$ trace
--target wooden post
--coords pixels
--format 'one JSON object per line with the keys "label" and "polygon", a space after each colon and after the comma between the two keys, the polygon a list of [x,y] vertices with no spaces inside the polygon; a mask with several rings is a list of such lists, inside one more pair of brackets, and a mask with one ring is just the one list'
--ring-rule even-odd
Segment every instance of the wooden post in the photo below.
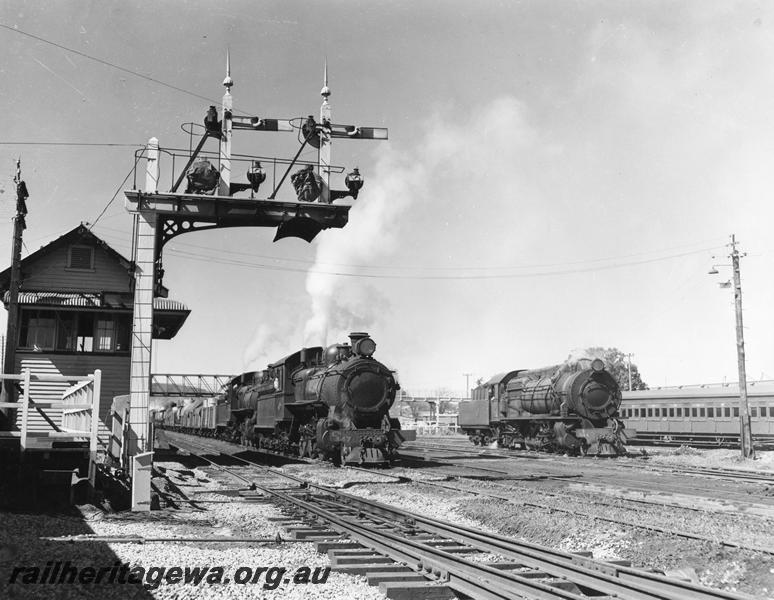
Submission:
{"label": "wooden post", "polygon": [[233,123],[232,119],[233,99],[229,89],[233,86],[233,81],[230,75],[230,53],[227,53],[226,77],[222,84],[227,88],[222,100],[222,136],[220,144],[220,163],[219,168],[220,176],[218,194],[224,196],[230,196],[230,188],[232,167],[231,160],[231,150]]}
{"label": "wooden post", "polygon": [[[18,340],[19,311],[18,303],[21,281],[21,265],[22,235],[26,226],[25,217],[27,213],[26,202],[28,194],[25,182],[21,180],[20,158],[17,162],[17,170],[14,179],[17,189],[17,195],[16,214],[14,218],[14,225],[11,264],[11,275],[9,285],[9,294],[7,328],[5,339],[5,345],[3,369],[6,374],[15,373],[15,365],[16,347]],[[4,380],[0,401],[12,402],[17,398],[13,380]],[[0,418],[0,425],[4,418],[8,421],[6,425],[9,430],[13,428],[14,410],[3,408],[0,412],[3,418]]]}
{"label": "wooden post", "polygon": [[94,488],[96,472],[96,463],[98,442],[99,422],[99,415],[101,388],[101,369],[96,369],[92,377],[92,395],[90,449],[90,459],[88,477],[92,489]]}
{"label": "wooden post", "polygon": [[23,373],[23,387],[24,385],[22,400],[22,417],[21,430],[20,445],[22,453],[26,450],[27,444],[28,425],[29,413],[29,402],[30,380],[30,369],[25,369]]}
{"label": "wooden post", "polygon": [[752,437],[746,383],[746,363],[744,343],[743,327],[741,282],[739,261],[741,256],[736,246],[735,236],[731,235],[731,245],[732,250],[731,254],[733,273],[736,326],[736,339],[739,381],[740,407],[740,440],[742,459],[755,459],[755,452]]}
{"label": "wooden post", "polygon": [[322,190],[319,202],[327,204],[331,202],[330,197],[330,175],[331,153],[331,109],[328,99],[331,93],[328,83],[327,66],[327,61],[326,59],[324,75],[324,85],[321,91],[323,101],[320,110],[320,122],[322,129],[320,136],[319,159],[319,174],[322,180]]}

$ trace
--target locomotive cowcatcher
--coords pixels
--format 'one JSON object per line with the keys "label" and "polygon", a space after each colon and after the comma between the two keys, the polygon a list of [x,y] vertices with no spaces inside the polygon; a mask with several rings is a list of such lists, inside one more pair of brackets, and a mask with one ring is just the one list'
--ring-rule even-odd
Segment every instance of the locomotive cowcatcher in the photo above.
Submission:
{"label": "locomotive cowcatcher", "polygon": [[622,397],[620,389],[614,377],[606,370],[604,362],[599,358],[570,361],[563,364],[536,370],[516,370],[499,374],[472,390],[472,400],[459,405],[459,425],[475,444],[487,445],[495,443],[502,447],[515,449],[519,448],[599,456],[617,456],[626,453],[625,442],[636,433],[626,429],[618,417]]}

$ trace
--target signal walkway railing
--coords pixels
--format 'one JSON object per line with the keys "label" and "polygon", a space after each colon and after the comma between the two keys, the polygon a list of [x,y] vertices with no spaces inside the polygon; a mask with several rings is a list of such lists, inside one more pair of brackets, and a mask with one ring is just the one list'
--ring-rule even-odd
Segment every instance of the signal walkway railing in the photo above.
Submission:
{"label": "signal walkway railing", "polygon": [[[51,439],[87,439],[89,451],[89,481],[93,485],[96,471],[101,383],[101,370],[97,369],[93,374],[84,376],[70,376],[46,374],[36,374],[25,368],[22,374],[0,374],[0,383],[7,381],[18,381],[21,385],[20,399],[16,402],[0,402],[0,408],[11,408],[21,412],[19,423],[19,431],[0,432],[0,438],[19,438],[21,454],[41,446],[31,443],[41,437]],[[38,382],[61,382],[74,384],[62,392],[61,400],[35,400],[31,398],[32,384]],[[30,433],[30,419],[32,410],[38,411],[48,423],[52,431]],[[57,425],[45,412],[46,408],[62,409],[60,421]]]}

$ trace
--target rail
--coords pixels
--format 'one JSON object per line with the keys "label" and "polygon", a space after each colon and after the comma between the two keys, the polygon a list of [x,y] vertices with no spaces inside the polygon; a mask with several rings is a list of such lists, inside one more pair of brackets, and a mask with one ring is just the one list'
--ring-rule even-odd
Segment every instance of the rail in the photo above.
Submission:
{"label": "rail", "polygon": [[[294,524],[293,529],[309,540],[342,540],[342,535],[363,546],[361,550],[335,552],[336,544],[328,544],[335,566],[378,564],[381,572],[388,570],[378,554],[395,562],[395,569],[407,569],[472,597],[491,600],[530,598],[577,600],[581,598],[618,598],[622,600],[743,600],[749,596],[706,587],[658,573],[634,568],[627,564],[595,560],[587,555],[569,553],[528,542],[455,524],[356,496],[229,454],[229,458],[255,466],[268,474],[281,476],[298,483],[299,489],[266,487],[202,454],[196,454],[212,465],[250,484],[250,490],[240,493],[248,501],[274,501],[287,507],[288,522]],[[486,563],[459,556],[484,552],[498,556],[496,563]],[[426,597],[432,588],[424,584],[411,597]]]}
{"label": "rail", "polygon": [[[262,200],[275,188],[278,180],[282,176],[293,161],[289,159],[254,155],[231,154],[231,170],[237,177],[241,170],[246,173],[255,161],[260,161],[267,175],[267,181],[262,184],[261,191]],[[173,190],[178,182],[184,179],[185,174],[183,170],[187,165],[192,153],[192,149],[168,148],[159,147],[159,165],[162,166],[162,162],[168,166],[169,179],[168,190]],[[145,175],[145,166],[139,166],[142,160],[147,158],[147,148],[135,150],[135,159],[133,171],[133,182],[132,189],[136,190],[138,186],[138,174],[142,179]],[[221,158],[219,152],[203,150],[199,154],[199,158],[208,159],[220,172],[220,164]],[[295,163],[299,168],[311,165],[317,168],[317,161],[297,160]],[[330,165],[330,172],[340,174],[345,171],[345,167],[338,165]]]}

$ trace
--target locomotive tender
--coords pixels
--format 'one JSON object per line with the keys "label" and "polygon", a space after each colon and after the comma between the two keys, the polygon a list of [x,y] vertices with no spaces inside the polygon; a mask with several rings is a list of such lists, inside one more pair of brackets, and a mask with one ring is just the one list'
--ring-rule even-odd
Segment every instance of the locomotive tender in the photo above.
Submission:
{"label": "locomotive tender", "polygon": [[415,431],[401,431],[399,420],[388,416],[399,386],[391,370],[373,357],[377,344],[365,333],[350,333],[350,344],[336,344],[324,349],[320,347],[305,348],[269,365],[266,370],[245,373],[230,380],[222,398],[208,401],[194,401],[181,408],[171,407],[156,412],[155,420],[167,427],[242,443],[251,446],[307,457],[322,456],[342,464],[388,464],[402,442],[415,439]]}
{"label": "locomotive tender", "polygon": [[459,404],[459,425],[475,444],[487,445],[496,442],[499,446],[509,448],[524,448],[599,456],[616,456],[626,453],[625,442],[635,432],[626,430],[618,417],[622,396],[615,378],[606,370],[604,362],[599,358],[570,361],[563,364],[536,370],[516,370],[499,374],[472,390],[472,400]]}

